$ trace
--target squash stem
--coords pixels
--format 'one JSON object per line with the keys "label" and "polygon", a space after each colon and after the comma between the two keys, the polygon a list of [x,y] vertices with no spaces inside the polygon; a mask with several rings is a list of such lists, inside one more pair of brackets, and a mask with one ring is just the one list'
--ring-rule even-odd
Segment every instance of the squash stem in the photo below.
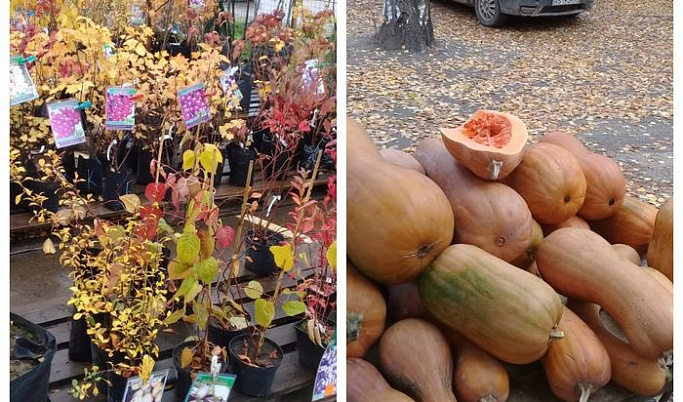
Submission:
{"label": "squash stem", "polygon": [[347,312],[347,344],[351,342],[356,341],[359,337],[359,333],[362,325],[363,315],[359,313],[355,313]]}
{"label": "squash stem", "polygon": [[479,399],[478,402],[497,402],[497,399],[491,394],[490,394],[485,397]]}
{"label": "squash stem", "polygon": [[671,350],[664,352],[661,359],[663,362],[664,366],[669,366],[673,364],[673,351]]}
{"label": "squash stem", "polygon": [[504,162],[496,160],[492,160],[488,166],[488,170],[491,171],[491,179],[495,181],[498,177],[502,168]]}
{"label": "squash stem", "polygon": [[553,327],[553,328],[550,335],[550,341],[552,341],[554,339],[564,338],[566,336],[565,335],[564,331],[558,330],[557,325]]}
{"label": "squash stem", "polygon": [[588,401],[593,390],[593,385],[589,383],[586,383],[582,382],[578,384],[581,393],[580,397],[579,402],[586,402]]}

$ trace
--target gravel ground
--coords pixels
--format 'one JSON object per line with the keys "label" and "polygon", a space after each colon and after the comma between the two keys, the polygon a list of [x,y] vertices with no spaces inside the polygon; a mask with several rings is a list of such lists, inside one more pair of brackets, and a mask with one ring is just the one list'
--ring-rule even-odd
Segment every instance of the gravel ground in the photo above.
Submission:
{"label": "gravel ground", "polygon": [[673,179],[673,2],[662,0],[627,2],[596,0],[593,10],[574,18],[513,18],[501,29],[486,28],[478,24],[472,8],[444,0],[432,2],[431,13],[435,30],[436,43],[424,53],[383,52],[372,39],[379,22],[382,0],[348,0],[348,115],[360,120],[381,146],[410,150],[421,137],[439,135],[439,127],[456,127],[480,107],[516,113],[528,125],[531,141],[549,130],[560,129],[574,133],[595,151],[602,152],[618,161],[627,176],[629,193],[657,206],[672,195]]}

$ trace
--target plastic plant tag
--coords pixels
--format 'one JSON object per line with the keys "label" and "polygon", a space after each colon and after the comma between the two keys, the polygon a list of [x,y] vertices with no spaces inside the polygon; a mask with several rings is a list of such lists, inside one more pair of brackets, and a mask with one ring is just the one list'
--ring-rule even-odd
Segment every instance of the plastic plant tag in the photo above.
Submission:
{"label": "plastic plant tag", "polygon": [[232,109],[234,109],[238,106],[240,101],[243,99],[243,95],[237,86],[234,74],[237,70],[237,67],[233,67],[222,74],[219,79],[221,86],[223,92],[225,96],[229,98],[228,106]]}
{"label": "plastic plant tag", "polygon": [[211,117],[209,107],[206,100],[205,92],[203,83],[199,83],[183,88],[178,91],[178,96],[182,114],[187,127],[189,129],[203,122],[209,121]]}
{"label": "plastic plant tag", "polygon": [[192,385],[189,390],[184,402],[212,402],[227,401],[236,379],[236,376],[232,374],[221,374],[213,378],[212,374],[200,372],[197,375]]}
{"label": "plastic plant tag", "polygon": [[205,5],[205,0],[189,0],[189,4],[190,8],[197,10],[198,9],[203,9]]}
{"label": "plastic plant tag", "polygon": [[82,123],[80,111],[78,109],[79,103],[74,99],[50,102],[47,106],[53,134],[55,140],[56,148],[62,148],[86,142],[85,134]]}
{"label": "plastic plant tag", "polygon": [[314,384],[312,401],[316,401],[336,395],[337,371],[337,356],[336,337],[327,347],[324,352],[318,368]]}
{"label": "plastic plant tag", "polygon": [[127,380],[126,387],[122,402],[146,401],[149,402],[161,402],[163,395],[166,381],[168,376],[169,370],[167,369],[162,371],[153,372],[146,384],[143,384],[143,379],[139,376],[132,377]]}
{"label": "plastic plant tag", "polygon": [[141,26],[146,24],[146,7],[144,2],[138,1],[134,1],[131,5],[131,15],[129,20],[130,26]]}
{"label": "plastic plant tag", "polygon": [[306,60],[303,73],[304,88],[309,87],[317,82],[318,86],[315,94],[324,94],[325,92],[324,84],[319,72],[318,60],[316,59]]}
{"label": "plastic plant tag", "polygon": [[38,94],[22,55],[11,57],[10,62],[9,86],[10,92],[10,106],[14,106],[26,102],[33,100],[38,98]]}
{"label": "plastic plant tag", "polygon": [[119,130],[132,131],[135,124],[135,103],[133,98],[135,95],[135,90],[130,87],[106,87],[106,128],[110,130]]}
{"label": "plastic plant tag", "polygon": [[107,59],[115,54],[114,45],[109,43],[104,45],[103,46],[103,54],[105,59]]}

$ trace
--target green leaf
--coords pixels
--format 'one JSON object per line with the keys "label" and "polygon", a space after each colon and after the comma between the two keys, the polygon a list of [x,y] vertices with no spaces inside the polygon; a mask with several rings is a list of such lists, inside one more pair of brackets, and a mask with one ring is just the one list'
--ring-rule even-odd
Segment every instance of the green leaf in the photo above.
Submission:
{"label": "green leaf", "polygon": [[219,163],[223,160],[221,152],[218,147],[213,144],[205,144],[202,152],[200,156],[200,163],[205,170],[210,173],[215,174]]}
{"label": "green leaf", "polygon": [[201,302],[199,303],[195,303],[193,307],[196,315],[197,323],[198,328],[202,329],[206,329],[207,324],[208,320],[208,308],[206,304]]}
{"label": "green leaf", "polygon": [[232,316],[234,317],[230,317],[228,321],[229,321],[231,325],[234,330],[240,330],[248,327],[248,322],[246,318],[241,316]]}
{"label": "green leaf", "polygon": [[185,309],[183,305],[183,308],[175,311],[168,316],[164,321],[164,324],[169,325],[173,324],[180,320],[185,314]]}
{"label": "green leaf", "polygon": [[185,294],[184,299],[185,303],[187,303],[195,299],[196,296],[200,293],[203,288],[202,284],[196,283],[195,283],[193,287]]}
{"label": "green leaf", "polygon": [[293,266],[294,262],[294,252],[290,243],[286,243],[285,245],[281,246],[272,246],[269,248],[274,257],[275,264],[286,272],[290,270]]}
{"label": "green leaf", "polygon": [[264,299],[259,299],[255,301],[255,319],[257,324],[267,329],[271,324],[275,314],[275,308],[273,303]]}
{"label": "green leaf", "polygon": [[261,284],[257,281],[250,281],[247,285],[244,290],[246,295],[252,299],[257,300],[255,299],[259,299],[262,296],[263,292],[263,288]]}
{"label": "green leaf", "polygon": [[306,305],[302,302],[297,300],[290,300],[292,301],[287,301],[282,304],[282,309],[284,313],[288,316],[295,316],[304,313],[306,309]]}
{"label": "green leaf", "polygon": [[168,266],[169,278],[173,280],[177,280],[186,278],[188,274],[193,271],[188,271],[191,265],[178,262],[179,261],[171,260]]}
{"label": "green leaf", "polygon": [[179,298],[184,296],[191,290],[192,290],[197,283],[198,282],[196,277],[194,276],[190,276],[186,278],[185,278],[181,284],[181,285],[174,296],[175,298]]}
{"label": "green leaf", "polygon": [[218,261],[213,257],[209,257],[195,264],[195,268],[197,273],[202,280],[206,283],[211,283],[215,279],[218,272]]}
{"label": "green leaf", "polygon": [[190,263],[195,261],[199,255],[200,250],[201,246],[200,240],[196,233],[188,233],[186,232],[181,235],[178,240],[177,247],[177,254],[180,262],[186,263]]}
{"label": "green leaf", "polygon": [[189,170],[193,168],[194,168],[196,158],[195,156],[195,152],[192,150],[186,150],[183,154],[183,170]]}
{"label": "green leaf", "polygon": [[171,235],[175,233],[175,230],[164,220],[166,219],[161,218],[158,224],[161,231]]}

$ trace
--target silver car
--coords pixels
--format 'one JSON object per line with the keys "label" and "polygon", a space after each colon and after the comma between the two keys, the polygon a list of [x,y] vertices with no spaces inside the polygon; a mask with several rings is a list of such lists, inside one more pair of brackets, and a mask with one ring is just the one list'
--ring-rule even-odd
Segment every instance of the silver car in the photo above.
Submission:
{"label": "silver car", "polygon": [[508,15],[523,16],[574,16],[590,9],[594,0],[454,0],[457,2],[468,5],[473,6],[477,17],[480,23],[485,26],[494,27],[501,26],[506,20]]}

